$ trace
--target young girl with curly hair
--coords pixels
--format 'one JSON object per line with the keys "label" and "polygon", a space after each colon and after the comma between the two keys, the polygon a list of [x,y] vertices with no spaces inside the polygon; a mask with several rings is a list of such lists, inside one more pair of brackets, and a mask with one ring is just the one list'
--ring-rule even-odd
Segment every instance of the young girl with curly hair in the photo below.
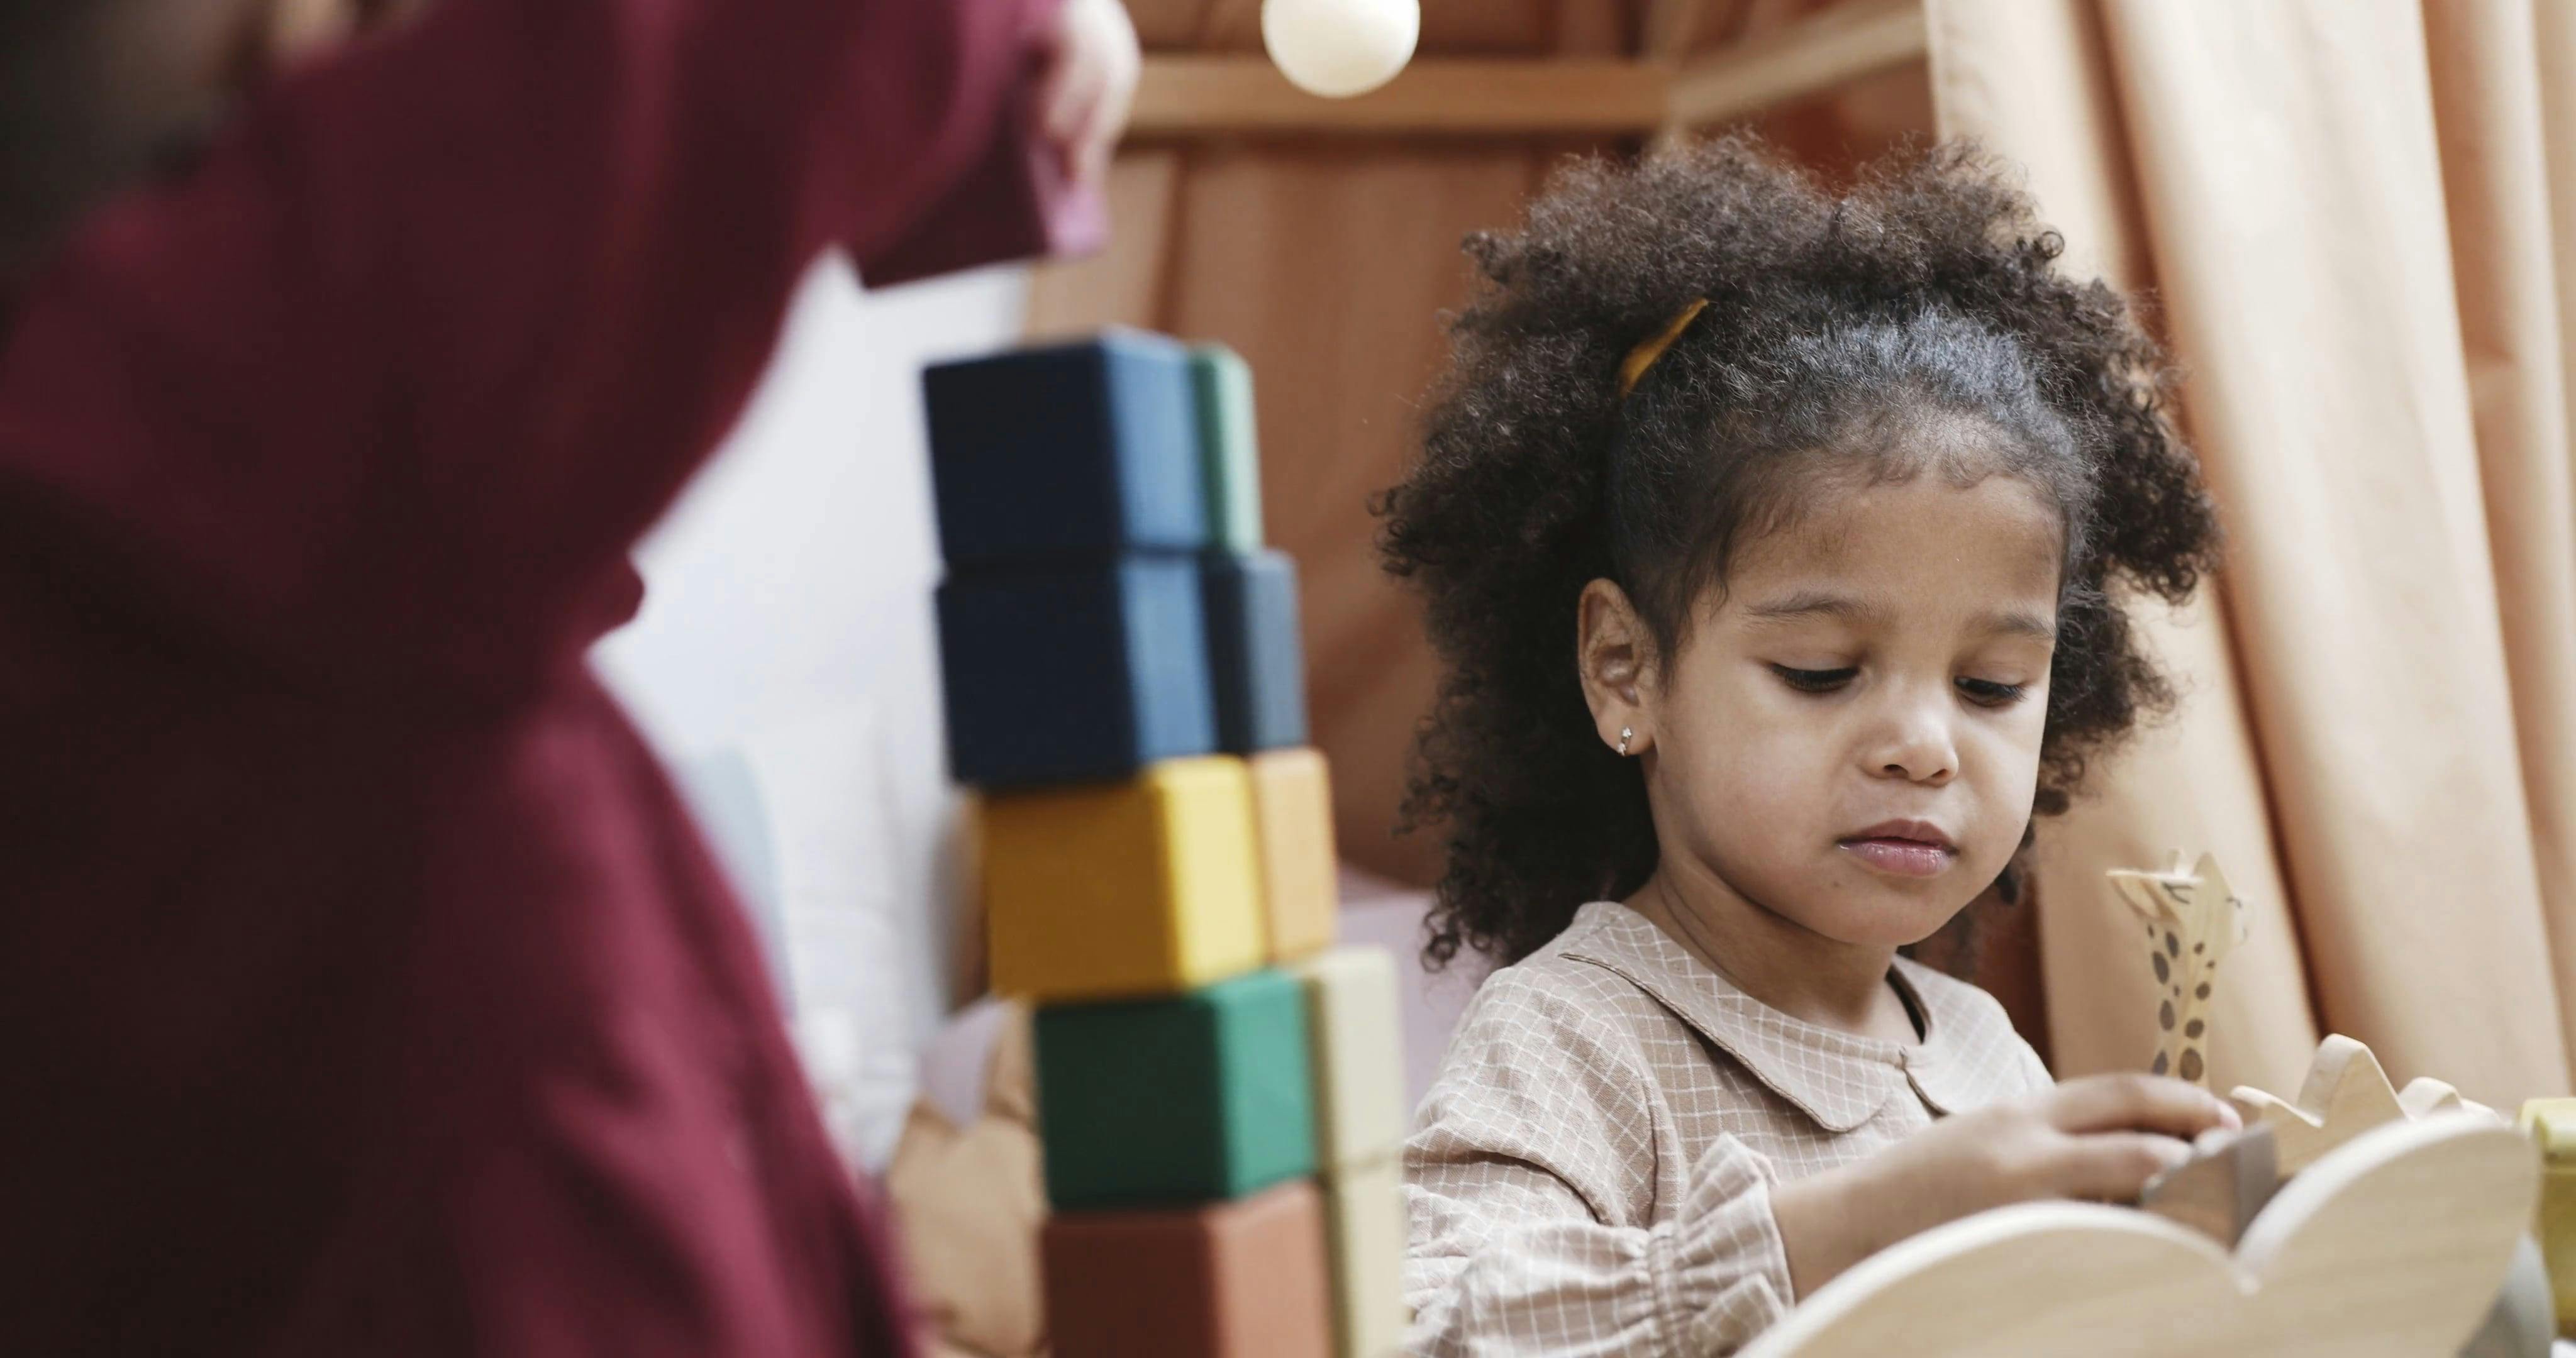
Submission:
{"label": "young girl with curly hair", "polygon": [[2125,1200],[2233,1112],[2193,1085],[2144,1075],[2053,1082],[1989,995],[1903,957],[2006,874],[2037,816],[2064,810],[2092,757],[2172,697],[2116,602],[2122,589],[2183,601],[2215,558],[2216,525],[2190,456],[2164,417],[2171,372],[2115,291],[2056,272],[2060,243],[1986,156],[1958,145],[1897,154],[1837,195],[1742,137],[1631,167],[1583,161],[1555,179],[1518,232],[1470,238],[1481,286],[1452,326],[1455,359],[1430,408],[1421,463],[1384,500],[1386,566],[1421,590],[1446,677],[1424,735],[1407,814],[1446,827],[1448,860],[1425,951],[1435,966],[1470,948],[1501,962],[1465,1015],[1407,1152],[1415,1352],[1731,1352],[1825,1280],[1908,1234],[1987,1208],[2041,1196]]}

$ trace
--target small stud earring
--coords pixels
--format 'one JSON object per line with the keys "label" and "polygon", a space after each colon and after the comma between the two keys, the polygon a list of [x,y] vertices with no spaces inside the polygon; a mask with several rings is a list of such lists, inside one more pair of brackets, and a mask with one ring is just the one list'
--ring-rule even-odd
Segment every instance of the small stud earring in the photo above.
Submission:
{"label": "small stud earring", "polygon": [[1617,750],[1621,756],[1626,756],[1629,752],[1630,743],[1633,737],[1633,728],[1623,727],[1620,733]]}

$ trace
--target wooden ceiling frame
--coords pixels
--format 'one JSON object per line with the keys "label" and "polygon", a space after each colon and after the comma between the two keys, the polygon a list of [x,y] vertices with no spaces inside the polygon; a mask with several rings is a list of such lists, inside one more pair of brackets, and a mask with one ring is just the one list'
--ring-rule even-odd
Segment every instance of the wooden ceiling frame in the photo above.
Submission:
{"label": "wooden ceiling frame", "polygon": [[1697,24],[1699,0],[1657,0],[1649,7],[1645,48],[1637,59],[1422,58],[1381,89],[1351,99],[1323,99],[1294,89],[1263,56],[1148,55],[1131,119],[1129,139],[1147,141],[1229,136],[1420,136],[1639,135],[1658,139],[1714,126],[1927,58],[1929,34],[1921,0],[1852,0],[1722,49],[1684,58],[1677,54]]}

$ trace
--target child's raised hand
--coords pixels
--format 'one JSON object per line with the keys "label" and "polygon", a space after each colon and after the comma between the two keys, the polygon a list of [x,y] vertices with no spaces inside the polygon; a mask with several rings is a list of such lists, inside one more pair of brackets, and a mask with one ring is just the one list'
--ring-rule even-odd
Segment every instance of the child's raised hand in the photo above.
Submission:
{"label": "child's raised hand", "polygon": [[2242,1125],[2234,1109],[2207,1091],[2175,1079],[2119,1073],[2075,1079],[2034,1097],[1951,1116],[1863,1161],[1774,1188],[1773,1205],[1796,1291],[1802,1297],[1870,1254],[1928,1228],[1995,1207],[2047,1197],[2132,1202],[2151,1178],[2190,1156],[2190,1139],[2205,1131]]}

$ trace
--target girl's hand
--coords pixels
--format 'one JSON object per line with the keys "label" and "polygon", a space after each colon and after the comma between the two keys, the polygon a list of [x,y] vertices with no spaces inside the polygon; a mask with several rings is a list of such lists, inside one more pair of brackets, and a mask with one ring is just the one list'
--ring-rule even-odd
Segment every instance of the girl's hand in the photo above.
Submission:
{"label": "girl's hand", "polygon": [[1773,1205],[1795,1290],[1801,1298],[1869,1255],[1923,1230],[1991,1208],[2043,1198],[2133,1202],[2149,1179],[2190,1157],[2190,1139],[2213,1128],[2238,1128],[2242,1122],[2231,1106],[2203,1089],[2168,1078],[2121,1074],[2076,1079],[2035,1097],[1952,1116],[1861,1162],[1774,1188]]}

